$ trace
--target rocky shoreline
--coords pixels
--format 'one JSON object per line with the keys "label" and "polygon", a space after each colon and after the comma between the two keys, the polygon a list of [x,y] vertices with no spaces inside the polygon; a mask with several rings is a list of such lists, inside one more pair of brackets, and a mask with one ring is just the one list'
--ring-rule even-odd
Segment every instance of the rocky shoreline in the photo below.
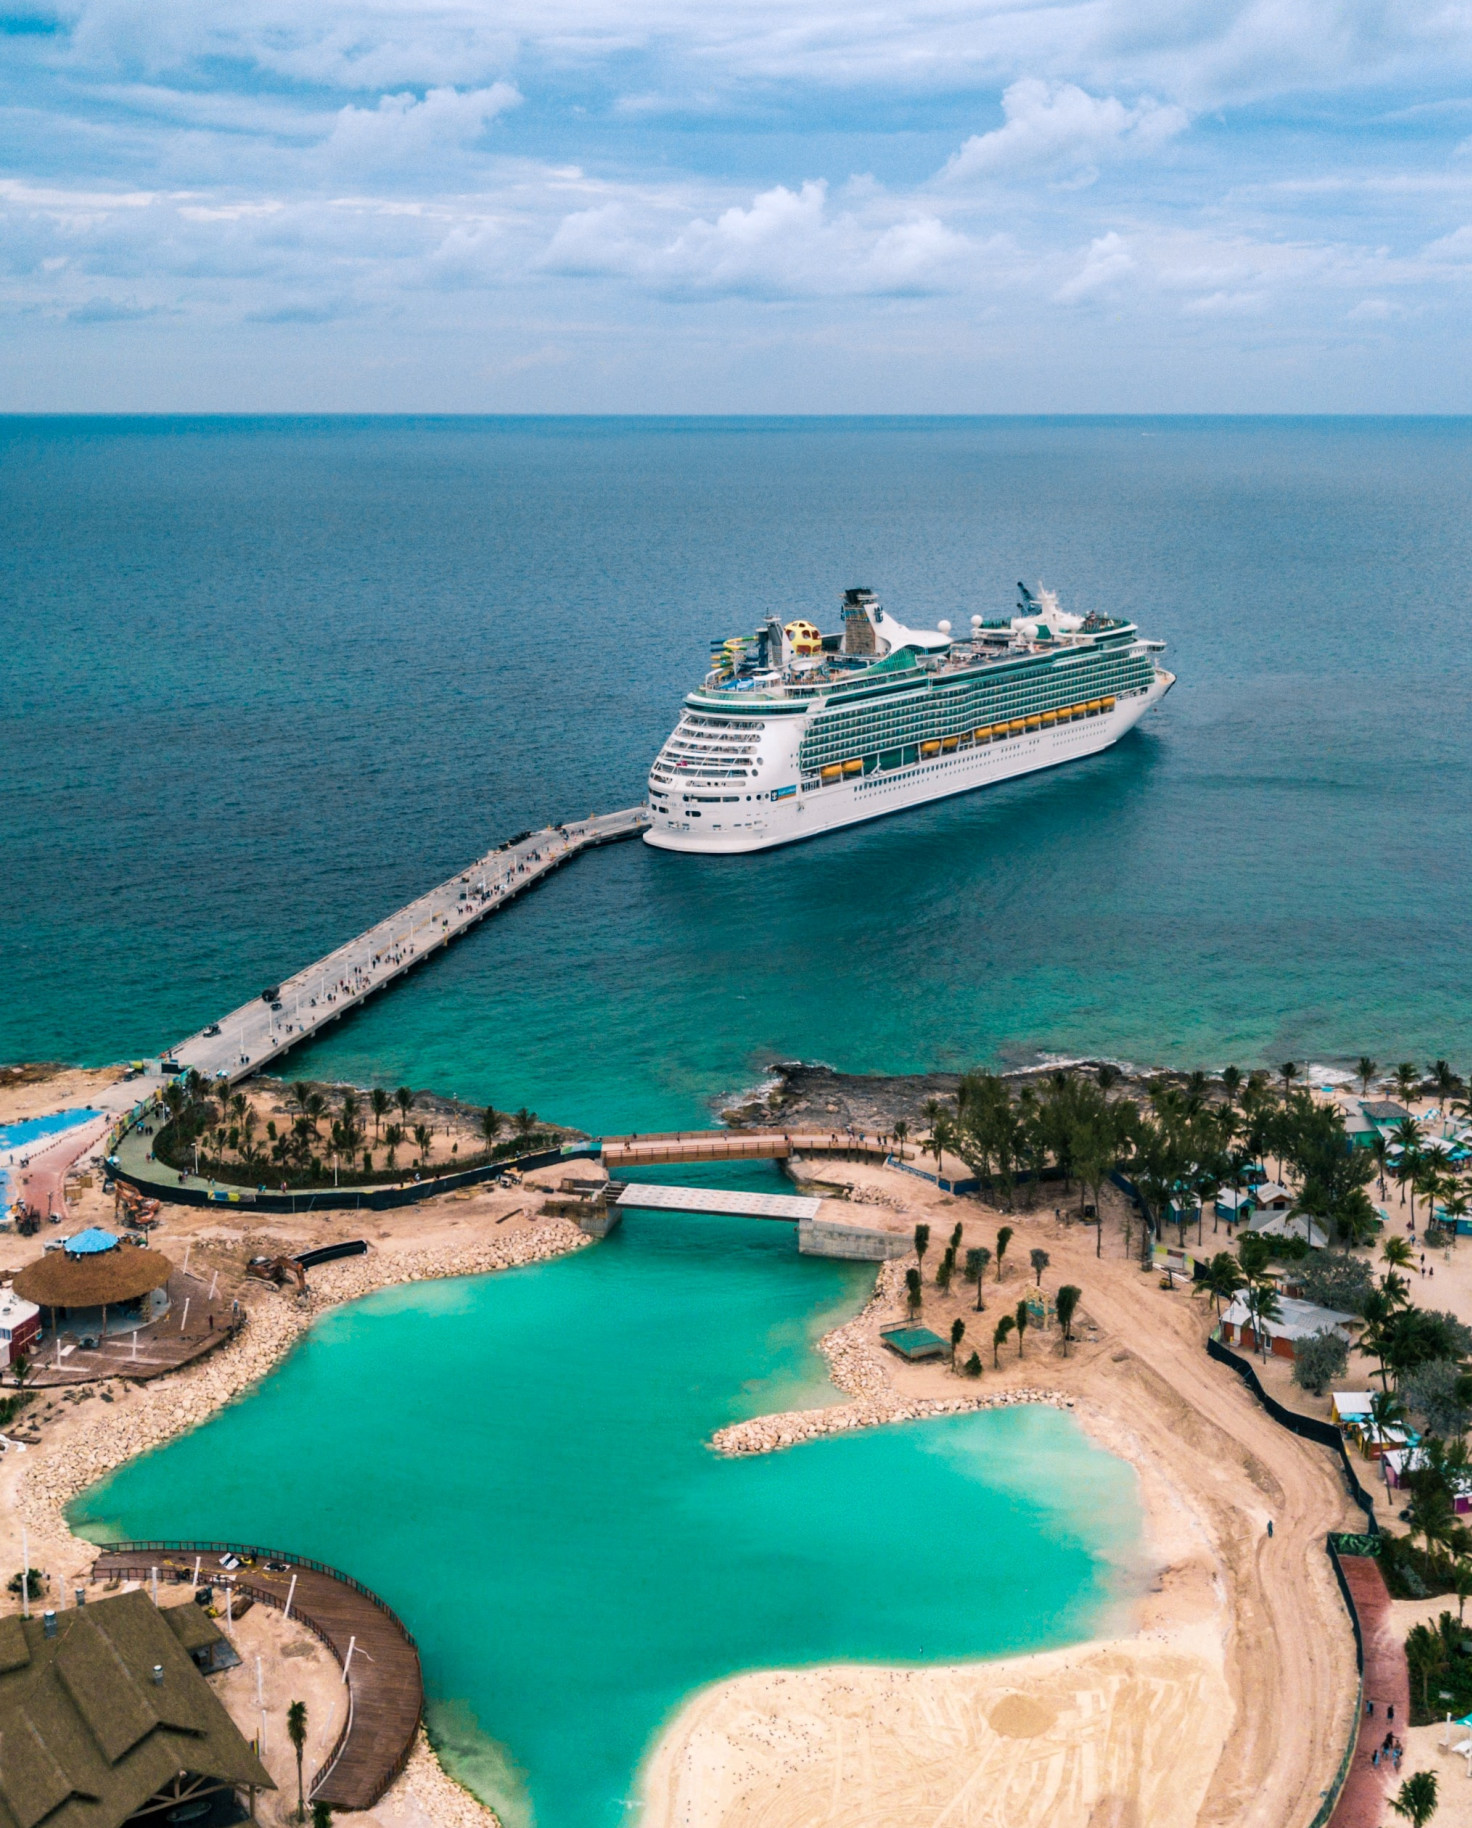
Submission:
{"label": "rocky shoreline", "polygon": [[1074,1399],[1056,1391],[1023,1387],[993,1394],[978,1392],[939,1399],[904,1399],[894,1392],[885,1350],[873,1342],[872,1329],[879,1318],[899,1319],[906,1267],[913,1267],[914,1258],[886,1262],[880,1269],[873,1295],[861,1313],[823,1337],[817,1347],[828,1362],[833,1382],[852,1399],[847,1403],[809,1411],[790,1411],[748,1419],[717,1431],[708,1444],[717,1452],[732,1457],[778,1451],[823,1436],[897,1422],[1027,1403],[1073,1409]]}
{"label": "rocky shoreline", "polygon": [[[391,1255],[374,1253],[322,1266],[312,1272],[312,1290],[306,1306],[283,1294],[273,1298],[263,1290],[242,1333],[211,1357],[157,1382],[135,1386],[128,1400],[90,1421],[73,1439],[27,1464],[17,1484],[17,1509],[30,1534],[33,1563],[59,1556],[74,1561],[95,1554],[94,1545],[72,1535],[64,1511],[81,1492],[128,1461],[197,1426],[268,1374],[321,1313],[382,1289],[417,1282],[488,1273],[545,1260],[585,1247],[592,1241],[570,1223],[556,1221],[526,1232],[459,1250],[430,1250]],[[499,1828],[499,1819],[441,1767],[421,1728],[410,1762],[394,1786],[413,1794],[434,1820],[460,1828]]]}

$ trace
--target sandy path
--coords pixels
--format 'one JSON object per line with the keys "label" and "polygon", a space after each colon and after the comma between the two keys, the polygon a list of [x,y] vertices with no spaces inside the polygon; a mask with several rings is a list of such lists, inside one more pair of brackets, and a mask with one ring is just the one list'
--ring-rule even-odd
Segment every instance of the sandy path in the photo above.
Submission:
{"label": "sandy path", "polygon": [[[878,1828],[915,1819],[961,1828],[1144,1828],[1158,1823],[1300,1828],[1313,1818],[1354,1723],[1356,1687],[1351,1633],[1324,1549],[1324,1532],[1353,1522],[1334,1459],[1275,1425],[1232,1375],[1203,1352],[1210,1311],[1183,1291],[1168,1294],[1125,1253],[1117,1230],[1097,1260],[1089,1232],[1057,1224],[1051,1214],[1008,1216],[1017,1233],[1003,1284],[987,1283],[988,1315],[976,1317],[969,1298],[926,1293],[925,1322],[943,1334],[959,1315],[976,1341],[1023,1291],[1028,1250],[1038,1244],[1051,1254],[1045,1283],[1077,1282],[1093,1337],[1064,1359],[1054,1343],[1036,1340],[982,1380],[987,1391],[1039,1385],[1074,1397],[1076,1418],[1140,1471],[1155,1584],[1139,1606],[1135,1634],[1061,1653],[946,1669],[902,1671],[844,1667],[746,1674],[702,1693],[675,1719],[645,1768],[646,1828],[796,1828],[814,1821]],[[910,1184],[908,1224],[925,1215],[939,1238],[961,1217],[967,1242],[992,1242],[1001,1219]],[[891,1392],[909,1400],[954,1397],[959,1384],[946,1369],[888,1364]],[[1045,1722],[1021,1744],[1003,1730],[1008,1717]],[[852,1170],[865,1183],[884,1171]]]}

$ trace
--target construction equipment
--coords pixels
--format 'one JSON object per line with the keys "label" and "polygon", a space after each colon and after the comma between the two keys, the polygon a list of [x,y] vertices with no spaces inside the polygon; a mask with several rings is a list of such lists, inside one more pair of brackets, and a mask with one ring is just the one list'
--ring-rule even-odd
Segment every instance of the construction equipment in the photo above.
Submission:
{"label": "construction equipment", "polygon": [[282,1255],[274,1257],[257,1257],[250,1260],[245,1271],[247,1275],[267,1282],[278,1288],[293,1284],[301,1295],[307,1294],[307,1281],[304,1267],[293,1257]]}

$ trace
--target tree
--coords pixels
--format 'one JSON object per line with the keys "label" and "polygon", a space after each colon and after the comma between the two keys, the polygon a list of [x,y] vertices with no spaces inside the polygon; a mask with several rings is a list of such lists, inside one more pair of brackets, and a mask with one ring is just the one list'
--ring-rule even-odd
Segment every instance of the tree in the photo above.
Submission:
{"label": "tree", "polygon": [[1107,1093],[1113,1086],[1119,1082],[1121,1075],[1119,1069],[1109,1062],[1101,1062],[1096,1070],[1096,1081],[1101,1091]]}
{"label": "tree", "polygon": [[1405,1103],[1411,1103],[1420,1087],[1420,1076],[1413,1062],[1400,1062],[1393,1075],[1397,1090]]}
{"label": "tree", "polygon": [[1030,1262],[1036,1277],[1036,1286],[1040,1288],[1042,1272],[1049,1266],[1050,1260],[1049,1254],[1046,1250],[1035,1247],[1030,1252]]}
{"label": "tree", "polygon": [[1244,1285],[1245,1279],[1236,1257],[1229,1251],[1215,1253],[1208,1266],[1202,1285],[1214,1301],[1217,1314],[1220,1319],[1223,1300],[1229,1300]]}
{"label": "tree", "polygon": [[379,1136],[381,1123],[391,1106],[391,1101],[388,1093],[384,1088],[376,1086],[370,1090],[370,1103],[374,1118],[374,1134],[376,1143]]}
{"label": "tree", "polygon": [[1456,1562],[1453,1572],[1454,1588],[1458,1597],[1458,1623],[1462,1625],[1466,1598],[1472,1597],[1472,1562],[1464,1556]]}
{"label": "tree", "polygon": [[998,1230],[996,1248],[997,1278],[999,1282],[1002,1278],[1002,1271],[1003,1259],[1008,1246],[1014,1235],[1014,1229],[1008,1226],[1003,1226]]}
{"label": "tree", "polygon": [[1345,1373],[1348,1360],[1348,1345],[1341,1335],[1328,1327],[1299,1342],[1295,1356],[1293,1381],[1316,1396],[1323,1396],[1333,1383]]}
{"label": "tree", "polygon": [[332,1813],[328,1804],[321,1800],[316,1800],[312,1806],[312,1828],[332,1828]]}
{"label": "tree", "polygon": [[1378,1070],[1377,1062],[1367,1055],[1363,1055],[1358,1058],[1355,1071],[1360,1081],[1363,1095],[1367,1096],[1370,1082]]}
{"label": "tree", "polygon": [[1438,1808],[1438,1780],[1435,1771],[1420,1771],[1405,1779],[1391,1805],[1394,1811],[1412,1824],[1412,1828],[1425,1828]]}
{"label": "tree", "polygon": [[965,1374],[970,1377],[980,1377],[983,1373],[983,1365],[978,1352],[974,1349],[965,1365]]}
{"label": "tree", "polygon": [[908,1306],[912,1320],[920,1311],[923,1304],[923,1291],[920,1272],[918,1268],[907,1269],[905,1276]]}
{"label": "tree", "polygon": [[993,1332],[994,1368],[998,1368],[1000,1348],[1014,1329],[1015,1325],[1014,1318],[1010,1315],[1004,1315],[997,1322]]}
{"label": "tree", "polygon": [[968,1250],[966,1260],[967,1280],[975,1282],[977,1295],[976,1308],[977,1312],[984,1311],[983,1284],[986,1269],[991,1257],[991,1251],[983,1246]]}
{"label": "tree", "polygon": [[1306,1300],[1335,1311],[1353,1314],[1362,1314],[1364,1301],[1374,1287],[1373,1272],[1364,1259],[1346,1252],[1324,1250],[1312,1252],[1300,1269],[1299,1278]]}
{"label": "tree", "polygon": [[489,1104],[482,1112],[480,1122],[480,1133],[488,1149],[494,1147],[496,1137],[502,1127],[503,1121],[502,1115]]}
{"label": "tree", "polygon": [[1399,1381],[1421,1366],[1436,1360],[1460,1360],[1472,1353],[1472,1331],[1449,1312],[1415,1308],[1406,1308],[1391,1315],[1383,1326],[1383,1359]]}
{"label": "tree", "polygon": [[1245,1291],[1245,1300],[1260,1355],[1266,1360],[1268,1339],[1267,1324],[1282,1317],[1278,1294],[1271,1285],[1263,1282],[1251,1282]]}
{"label": "tree", "polygon": [[948,1292],[954,1268],[955,1260],[954,1253],[949,1247],[938,1264],[935,1280],[936,1287],[943,1292]]}
{"label": "tree", "polygon": [[965,1320],[957,1316],[952,1322],[950,1332],[951,1358],[951,1367],[954,1373],[956,1367],[956,1359],[958,1349],[965,1332]]}
{"label": "tree", "polygon": [[1243,1082],[1243,1076],[1239,1068],[1230,1064],[1222,1070],[1219,1076],[1229,1105],[1235,1102]]}
{"label": "tree", "polygon": [[1019,1360],[1023,1357],[1023,1346],[1025,1334],[1030,1320],[1030,1316],[1026,1299],[1018,1301],[1014,1315],[1019,1344]]}
{"label": "tree", "polygon": [[918,1223],[914,1230],[914,1247],[918,1262],[923,1268],[923,1260],[927,1250],[930,1239],[930,1228],[928,1224]]}
{"label": "tree", "polygon": [[1446,1439],[1460,1438],[1472,1424],[1472,1377],[1462,1366],[1451,1360],[1434,1360],[1420,1366],[1406,1376],[1400,1389],[1406,1407],[1422,1417],[1427,1433]]}
{"label": "tree", "polygon": [[11,1367],[14,1381],[18,1390],[23,1388],[27,1378],[31,1374],[32,1366],[26,1354],[22,1351],[12,1362]]}
{"label": "tree", "polygon": [[1291,1090],[1292,1083],[1299,1075],[1299,1069],[1296,1063],[1290,1061],[1282,1064],[1279,1068],[1279,1074],[1283,1081],[1285,1098]]}
{"label": "tree", "polygon": [[298,1778],[299,1799],[296,1818],[299,1823],[305,1820],[305,1800],[303,1770],[303,1761],[307,1724],[307,1708],[304,1702],[295,1699],[289,1706],[286,1718],[287,1733],[295,1754]]}
{"label": "tree", "polygon": [[963,1240],[963,1227],[961,1222],[957,1221],[953,1228],[949,1241],[949,1248],[953,1254],[959,1254]]}
{"label": "tree", "polygon": [[1381,1251],[1382,1260],[1393,1269],[1412,1267],[1416,1258],[1408,1240],[1397,1235],[1389,1235],[1384,1240]]}
{"label": "tree", "polygon": [[1055,1297],[1055,1304],[1058,1321],[1063,1332],[1066,1356],[1068,1342],[1072,1340],[1072,1323],[1083,1292],[1078,1286],[1064,1283],[1058,1290]]}
{"label": "tree", "polygon": [[1448,1062],[1443,1059],[1439,1059],[1430,1066],[1429,1073],[1437,1091],[1438,1102],[1444,1113],[1447,1103],[1462,1084],[1460,1077],[1454,1072]]}
{"label": "tree", "polygon": [[420,1163],[427,1167],[432,1139],[432,1133],[429,1127],[421,1123],[414,1126],[413,1132],[414,1140],[420,1151]]}
{"label": "tree", "polygon": [[415,1095],[409,1087],[401,1086],[394,1092],[394,1100],[406,1127],[409,1114],[415,1104]]}
{"label": "tree", "polygon": [[903,1119],[897,1119],[892,1126],[892,1132],[899,1147],[899,1156],[902,1163],[905,1159],[904,1145],[909,1133],[908,1123]]}

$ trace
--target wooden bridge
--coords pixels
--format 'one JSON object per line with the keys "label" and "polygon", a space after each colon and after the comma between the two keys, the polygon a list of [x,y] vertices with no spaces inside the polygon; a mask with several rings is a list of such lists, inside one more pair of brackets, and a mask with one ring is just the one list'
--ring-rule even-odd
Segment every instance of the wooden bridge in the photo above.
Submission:
{"label": "wooden bridge", "polygon": [[790,1131],[739,1131],[723,1130],[644,1134],[602,1138],[602,1159],[611,1174],[616,1170],[661,1165],[748,1160],[777,1160],[810,1155],[855,1156],[883,1161],[894,1147],[891,1138],[842,1130],[805,1129]]}
{"label": "wooden bridge", "polygon": [[208,1078],[223,1077],[233,1083],[247,1077],[320,1032],[586,850],[639,835],[648,826],[648,810],[641,806],[527,834],[485,855],[442,884],[302,970],[178,1044],[166,1058],[170,1067],[193,1068]]}
{"label": "wooden bridge", "polygon": [[[226,1542],[146,1541],[107,1545],[93,1565],[93,1579],[118,1577],[142,1582],[198,1579],[232,1584],[236,1592],[289,1613],[323,1641],[344,1670],[348,1693],[347,1715],[339,1738],[309,1784],[308,1797],[344,1811],[370,1810],[405,1766],[413,1747],[423,1708],[422,1672],[415,1642],[387,1604],[350,1576],[314,1560],[282,1551]],[[241,1566],[227,1573],[219,1565],[226,1554],[239,1559]]]}

